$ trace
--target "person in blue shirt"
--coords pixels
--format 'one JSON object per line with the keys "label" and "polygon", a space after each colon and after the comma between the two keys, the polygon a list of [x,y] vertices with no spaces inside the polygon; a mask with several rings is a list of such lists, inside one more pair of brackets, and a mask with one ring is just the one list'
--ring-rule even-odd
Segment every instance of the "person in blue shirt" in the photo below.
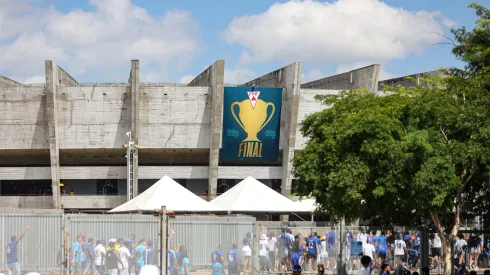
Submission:
{"label": "person in blue shirt", "polygon": [[217,258],[216,262],[212,265],[212,270],[211,275],[226,275],[223,264],[222,263],[222,258]]}
{"label": "person in blue shirt", "polygon": [[381,265],[381,273],[379,274],[384,275],[389,275],[390,273],[390,265],[385,263]]}
{"label": "person in blue shirt", "polygon": [[188,275],[190,274],[191,266],[190,259],[189,259],[187,251],[183,250],[185,251],[182,251],[180,256],[179,263],[180,264],[179,275]]}
{"label": "person in blue shirt", "polygon": [[297,265],[302,266],[302,259],[300,250],[299,243],[298,241],[295,241],[292,246],[291,261],[291,265],[293,266]]}
{"label": "person in blue shirt", "polygon": [[94,245],[93,247],[94,242],[93,238],[89,238],[85,247],[86,256],[85,267],[85,274],[92,274],[95,272],[94,255]]}
{"label": "person in blue shirt", "polygon": [[137,274],[139,274],[141,270],[141,269],[145,264],[145,255],[147,247],[147,242],[145,239],[141,239],[143,240],[140,240],[139,245],[134,249],[134,253],[133,256],[135,257],[136,263],[136,270]]}
{"label": "person in blue shirt", "polygon": [[334,227],[332,227],[332,230],[326,234],[326,240],[328,256],[329,261],[327,263],[327,270],[335,269],[336,263],[335,258],[336,260],[336,252],[335,248],[336,236],[336,232],[334,231]]}
{"label": "person in blue shirt", "polygon": [[84,271],[84,263],[86,260],[86,256],[83,249],[82,245],[83,239],[82,235],[78,235],[75,242],[73,243],[72,248],[72,258],[71,263],[73,267],[74,274],[78,274],[79,275],[83,273]]}
{"label": "person in blue shirt", "polygon": [[176,252],[174,248],[174,245],[171,245],[169,251],[169,274],[172,275],[177,275],[178,273],[178,266],[177,262],[178,256],[177,258]]}
{"label": "person in blue shirt", "polygon": [[222,246],[220,245],[218,245],[216,250],[212,252],[211,256],[212,264],[213,266],[218,260],[219,259],[223,259],[223,255],[224,257],[222,250]]}
{"label": "person in blue shirt", "polygon": [[318,253],[320,250],[320,246],[321,242],[318,236],[317,232],[313,232],[312,236],[310,236],[307,240],[308,257],[309,265],[309,269],[313,271],[313,267],[317,265],[317,257]]}
{"label": "person in blue shirt", "polygon": [[237,249],[237,244],[233,244],[232,249],[231,248],[228,252],[228,274],[231,275],[239,275],[238,268],[240,265],[239,255]]}
{"label": "person in blue shirt", "polygon": [[378,254],[380,261],[381,259],[380,263],[381,263],[386,260],[386,258],[388,250],[387,238],[384,232],[382,232],[380,236],[378,238],[378,248],[379,254]]}
{"label": "person in blue shirt", "polygon": [[29,230],[30,226],[28,225],[22,234],[17,238],[16,236],[12,236],[10,242],[7,247],[7,267],[8,275],[12,275],[12,272],[15,272],[16,275],[20,275],[20,266],[18,262],[17,255],[17,249],[19,241],[24,237],[28,230]]}
{"label": "person in blue shirt", "polygon": [[154,250],[153,246],[153,242],[152,240],[148,240],[147,243],[147,247],[145,253],[145,265],[153,265]]}

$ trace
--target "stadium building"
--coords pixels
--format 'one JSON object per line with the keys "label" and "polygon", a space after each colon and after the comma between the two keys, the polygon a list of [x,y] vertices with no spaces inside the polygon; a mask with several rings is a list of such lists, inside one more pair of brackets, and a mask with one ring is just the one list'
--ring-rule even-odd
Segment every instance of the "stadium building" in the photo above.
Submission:
{"label": "stadium building", "polygon": [[279,148],[277,160],[225,160],[222,156],[223,117],[224,107],[224,61],[217,61],[188,84],[143,83],[139,81],[139,60],[132,60],[128,80],[124,83],[108,83],[86,84],[79,83],[53,61],[45,61],[46,84],[26,85],[0,75],[0,104],[2,112],[0,119],[0,207],[17,208],[60,208],[72,211],[98,211],[114,208],[146,189],[163,176],[168,175],[193,192],[210,200],[232,187],[247,176],[252,176],[284,195],[290,195],[294,187],[291,161],[295,153],[303,148],[306,140],[299,131],[301,122],[307,115],[325,108],[313,98],[319,94],[328,94],[347,89],[364,88],[374,91],[382,88],[382,84],[420,85],[419,74],[409,79],[401,78],[379,82],[380,65],[373,65],[302,84],[302,63],[297,62],[239,86],[250,87],[283,87],[280,111]]}

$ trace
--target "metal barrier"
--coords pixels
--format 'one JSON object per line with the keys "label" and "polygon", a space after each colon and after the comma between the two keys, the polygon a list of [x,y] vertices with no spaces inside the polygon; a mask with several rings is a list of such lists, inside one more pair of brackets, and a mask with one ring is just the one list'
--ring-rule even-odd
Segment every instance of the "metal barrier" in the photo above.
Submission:
{"label": "metal barrier", "polygon": [[7,264],[7,256],[5,252],[10,242],[12,237],[20,238],[28,225],[29,229],[18,243],[16,257],[21,269],[22,273],[30,271],[44,272],[49,271],[58,271],[62,269],[58,263],[58,251],[62,245],[63,229],[63,213],[60,211],[32,211],[22,212],[18,210],[9,210],[8,213],[0,213],[0,245],[1,249],[0,258],[0,270],[4,270]]}
{"label": "metal barrier", "polygon": [[192,216],[178,216],[170,219],[169,230],[169,248],[175,251],[182,246],[188,253],[193,269],[198,270],[209,270],[212,264],[211,261],[212,253],[218,249],[220,245],[224,256],[227,258],[229,249],[230,251],[235,243],[240,256],[243,257],[242,249],[243,247],[243,240],[248,233],[254,233],[255,218],[244,216]]}

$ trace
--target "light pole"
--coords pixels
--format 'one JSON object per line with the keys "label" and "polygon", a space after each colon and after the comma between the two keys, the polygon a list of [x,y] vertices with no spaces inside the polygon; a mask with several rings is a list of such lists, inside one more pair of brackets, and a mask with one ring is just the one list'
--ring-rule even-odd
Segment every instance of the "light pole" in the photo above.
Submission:
{"label": "light pole", "polygon": [[128,144],[124,144],[123,147],[127,149],[127,155],[126,153],[127,163],[127,199],[128,201],[132,199],[133,199],[133,195],[134,173],[134,152],[138,149],[138,145],[136,145],[132,139],[131,131],[130,131],[125,134],[127,135],[129,139]]}

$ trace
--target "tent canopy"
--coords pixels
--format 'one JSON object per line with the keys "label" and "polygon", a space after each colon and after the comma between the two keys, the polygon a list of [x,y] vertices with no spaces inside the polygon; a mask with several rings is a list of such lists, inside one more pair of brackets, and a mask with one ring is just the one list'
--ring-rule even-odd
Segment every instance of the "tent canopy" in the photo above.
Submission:
{"label": "tent canopy", "polygon": [[300,199],[297,201],[295,203],[299,209],[301,209],[302,210],[297,212],[311,212],[311,213],[315,212],[317,208],[316,203],[316,199],[314,198],[303,198],[305,199]]}
{"label": "tent canopy", "polygon": [[229,190],[215,199],[211,201],[211,204],[231,212],[251,212],[274,213],[303,212],[297,204],[252,177],[248,177]]}
{"label": "tent canopy", "polygon": [[143,211],[151,211],[160,210],[162,206],[166,206],[167,211],[178,212],[226,212],[222,209],[204,200],[187,189],[169,177],[165,176],[145,191],[136,197],[129,201],[109,211],[111,213],[120,212]]}

